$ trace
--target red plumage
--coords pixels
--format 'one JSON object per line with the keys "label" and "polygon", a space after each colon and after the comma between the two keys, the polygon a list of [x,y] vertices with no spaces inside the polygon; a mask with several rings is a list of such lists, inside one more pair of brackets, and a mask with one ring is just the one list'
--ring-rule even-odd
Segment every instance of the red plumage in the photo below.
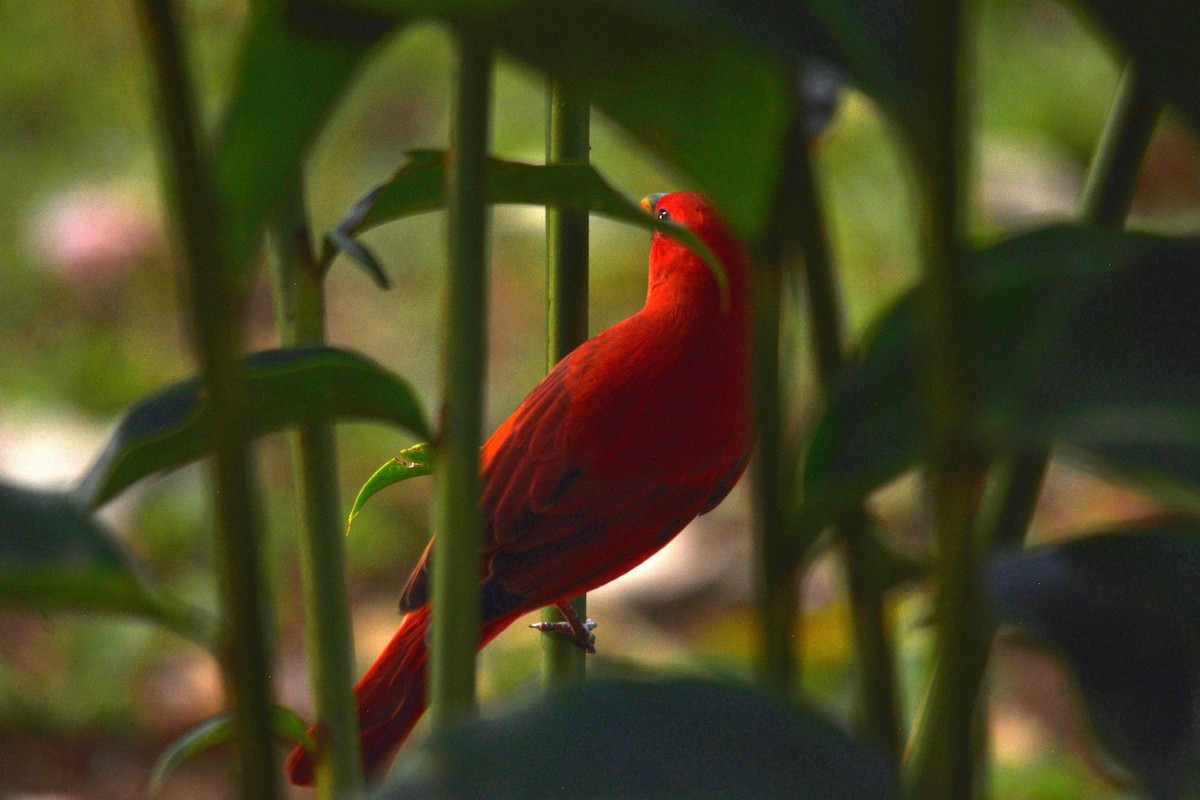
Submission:
{"label": "red plumage", "polygon": [[[693,230],[722,261],[729,283],[725,298],[709,267],[682,243],[656,232],[651,246],[649,292],[643,310],[590,339],[562,360],[485,443],[481,454],[482,504],[485,518],[481,647],[520,615],[595,588],[630,570],[662,547],[692,519],[716,506],[741,476],[752,447],[749,401],[749,281],[747,257],[736,239],[704,198],[687,192],[663,195],[652,210]],[[432,542],[402,595],[401,609],[409,612],[391,642],[356,687],[365,772],[376,773],[413,728],[424,709],[425,633],[430,615],[428,584]],[[285,766],[292,782],[304,786],[312,781],[313,756],[297,747]]]}

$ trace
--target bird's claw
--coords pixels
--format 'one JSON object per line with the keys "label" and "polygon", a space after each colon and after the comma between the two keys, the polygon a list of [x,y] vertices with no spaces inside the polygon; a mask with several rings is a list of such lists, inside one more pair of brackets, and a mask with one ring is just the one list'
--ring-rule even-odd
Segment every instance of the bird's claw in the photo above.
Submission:
{"label": "bird's claw", "polygon": [[590,618],[581,622],[576,614],[572,613],[563,615],[569,617],[564,621],[546,621],[530,624],[530,628],[546,633],[553,633],[570,635],[580,647],[590,654],[596,654],[595,641],[595,636],[590,632],[597,627],[597,623]]}

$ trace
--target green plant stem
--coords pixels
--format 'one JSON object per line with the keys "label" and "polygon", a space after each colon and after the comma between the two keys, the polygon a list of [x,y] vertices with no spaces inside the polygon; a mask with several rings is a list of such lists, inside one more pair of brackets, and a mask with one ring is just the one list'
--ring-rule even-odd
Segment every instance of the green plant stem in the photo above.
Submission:
{"label": "green plant stem", "polygon": [[[859,677],[863,735],[896,763],[899,757],[900,737],[896,698],[893,654],[884,607],[885,582],[880,575],[867,540],[872,535],[869,515],[860,503],[839,520],[835,533],[845,546],[846,576],[852,614],[852,624]],[[834,381],[844,368],[842,324],[830,249],[813,165],[807,142],[794,142],[797,200],[796,204],[812,339],[822,391],[827,395]]]}
{"label": "green plant stem", "polygon": [[760,624],[762,628],[759,679],[764,687],[784,695],[791,695],[800,675],[796,639],[801,621],[798,580],[809,541],[796,546],[801,533],[793,528],[785,512],[788,488],[795,485],[795,462],[787,457],[786,434],[781,388],[780,344],[783,331],[782,302],[787,262],[794,254],[796,239],[794,232],[803,190],[798,184],[796,144],[807,146],[797,138],[800,115],[798,111],[791,128],[793,144],[779,173],[767,234],[756,252],[754,276],[753,381],[754,418],[757,429],[756,451],[751,465],[752,479],[751,487],[756,534],[756,562]]}
{"label": "green plant stem", "polygon": [[[547,207],[547,366],[548,370],[588,337],[588,273],[589,215],[585,212]],[[547,90],[547,163],[585,163],[589,160],[590,140],[590,105],[587,98],[553,80]],[[541,637],[543,682],[547,686],[561,686],[582,680],[585,676],[586,654],[570,637],[547,633]],[[580,620],[586,619],[586,596],[580,595],[570,602]],[[542,620],[552,622],[560,621],[564,618],[553,606],[542,610]]]}
{"label": "green plant stem", "polygon": [[242,430],[242,378],[240,368],[240,320],[244,301],[233,285],[232,277],[243,265],[226,263],[222,248],[222,222],[218,200],[197,132],[197,118],[181,40],[169,0],[140,0],[138,7],[155,74],[168,168],[172,222],[182,241],[181,255],[187,266],[191,322],[212,413],[213,469],[212,491],[217,520],[223,615],[221,650],[225,682],[235,720],[241,798],[272,800],[280,794],[273,738],[269,605],[262,575],[259,522],[250,456]]}
{"label": "green plant stem", "polygon": [[461,30],[456,35],[457,66],[452,113],[452,149],[447,174],[449,252],[450,268],[447,303],[443,321],[444,395],[437,451],[438,465],[435,504],[435,528],[439,540],[433,564],[434,603],[430,671],[430,695],[433,725],[440,730],[475,712],[476,651],[480,620],[479,574],[482,525],[480,514],[479,450],[481,442],[486,350],[487,231],[486,166],[493,57],[489,43]]}
{"label": "green plant stem", "polygon": [[[351,618],[345,579],[345,541],[337,467],[335,426],[326,423],[302,428],[292,436],[293,465],[301,519],[300,549],[305,617],[305,633],[316,722],[321,733],[315,775],[317,797],[321,800],[357,796],[363,789],[357,713],[353,694],[354,664]],[[280,339],[285,346],[323,345],[326,340],[323,284],[324,272],[316,262],[303,203],[303,188],[297,184],[287,197],[283,211],[272,226],[276,252],[274,282]]]}
{"label": "green plant stem", "polygon": [[953,0],[927,0],[916,5],[917,29],[922,32],[920,78],[926,105],[916,151],[925,191],[923,245],[925,268],[923,299],[926,355],[925,412],[930,435],[929,470],[936,559],[934,575],[937,592],[934,618],[937,637],[935,662],[924,704],[909,749],[905,778],[908,796],[925,800],[960,800],[972,797],[977,765],[972,728],[991,635],[983,621],[981,591],[972,533],[988,462],[973,446],[970,437],[974,408],[966,347],[968,326],[962,228],[965,200],[962,162],[967,152],[963,33],[964,4]]}
{"label": "green plant stem", "polygon": [[1079,212],[1080,220],[1086,224],[1107,228],[1122,228],[1132,203],[1143,161],[1163,106],[1162,101],[1140,80],[1134,67],[1130,65],[1125,68],[1116,93],[1107,123],[1097,147],[1082,194]]}

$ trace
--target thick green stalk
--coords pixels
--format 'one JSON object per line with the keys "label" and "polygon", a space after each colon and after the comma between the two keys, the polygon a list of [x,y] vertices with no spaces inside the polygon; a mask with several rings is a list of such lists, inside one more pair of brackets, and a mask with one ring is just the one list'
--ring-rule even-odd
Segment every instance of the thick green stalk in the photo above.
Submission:
{"label": "thick green stalk", "polygon": [[269,605],[262,577],[259,522],[250,456],[242,429],[242,386],[239,325],[244,300],[234,285],[233,276],[243,265],[227,264],[222,249],[222,221],[217,197],[197,131],[197,118],[180,35],[168,0],[140,0],[138,9],[156,78],[173,225],[181,241],[181,256],[187,267],[192,330],[206,384],[207,400],[212,410],[212,491],[217,523],[223,629],[221,635],[223,676],[235,719],[241,797],[247,800],[273,800],[280,794],[273,736]]}
{"label": "thick green stalk", "polygon": [[967,352],[966,279],[963,264],[964,183],[968,116],[964,89],[963,4],[954,0],[927,0],[917,5],[917,28],[926,39],[919,51],[924,59],[920,75],[926,107],[921,110],[923,126],[914,145],[926,195],[923,240],[925,270],[923,295],[926,361],[925,412],[930,433],[929,471],[936,560],[935,568],[937,653],[928,691],[910,748],[905,777],[907,795],[924,800],[960,800],[973,796],[976,765],[973,724],[990,638],[987,626],[983,624],[981,591],[973,532],[987,461],[972,445],[969,433],[975,409]]}
{"label": "thick green stalk", "polygon": [[[302,522],[300,544],[306,639],[316,722],[322,732],[315,774],[318,800],[354,797],[363,789],[356,705],[351,688],[354,678],[354,659],[350,610],[345,581],[344,525],[339,490],[335,429],[330,423],[302,427],[292,438],[294,473]],[[317,264],[312,248],[301,187],[297,184],[287,198],[286,206],[273,226],[276,252],[274,282],[280,339],[287,346],[323,345],[326,341],[323,271]]]}
{"label": "thick green stalk", "polygon": [[456,33],[457,66],[452,114],[452,148],[447,173],[448,221],[450,273],[443,327],[444,396],[441,414],[434,521],[438,539],[433,566],[434,591],[430,675],[430,700],[434,727],[443,729],[475,712],[476,651],[480,620],[479,570],[482,529],[480,511],[479,450],[481,442],[486,352],[487,237],[486,168],[493,55],[489,43],[465,32]]}
{"label": "thick green stalk", "polygon": [[[871,535],[870,518],[860,504],[839,520],[836,533],[845,545],[846,576],[852,612],[852,623],[859,677],[863,735],[892,759],[898,759],[900,745],[892,648],[884,610],[885,585],[872,558],[868,539]],[[833,382],[843,369],[842,327],[831,255],[812,160],[805,140],[793,143],[795,166],[796,209],[804,258],[804,275],[811,324],[810,328],[822,391],[828,393]]]}
{"label": "thick green stalk", "polygon": [[[547,364],[548,370],[588,337],[588,271],[589,215],[585,212],[548,207],[547,212]],[[547,91],[547,163],[585,163],[589,160],[590,140],[590,105],[587,98],[552,80]],[[559,686],[582,680],[585,674],[586,654],[571,637],[550,633],[542,636],[543,659],[542,663],[543,683],[548,686]],[[586,596],[581,595],[570,602],[580,620],[586,619]],[[562,621],[562,614],[552,606],[542,610],[542,620],[550,622]]]}
{"label": "thick green stalk", "polygon": [[782,409],[779,360],[782,282],[782,246],[777,232],[768,243],[754,270],[754,406],[757,434],[756,453],[751,465],[753,472],[752,493],[758,541],[759,616],[762,624],[762,643],[760,679],[765,687],[785,695],[790,694],[796,681],[795,636],[799,615],[797,596],[797,566],[788,555],[792,549],[789,533],[784,524],[783,439]]}

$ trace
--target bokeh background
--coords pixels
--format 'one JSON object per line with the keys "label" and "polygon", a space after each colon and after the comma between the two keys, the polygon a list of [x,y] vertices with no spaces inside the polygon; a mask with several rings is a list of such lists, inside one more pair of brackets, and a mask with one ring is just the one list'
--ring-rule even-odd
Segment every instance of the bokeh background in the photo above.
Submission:
{"label": "bokeh background", "polygon": [[[147,75],[131,4],[123,0],[53,3],[0,2],[0,476],[33,485],[68,484],[84,470],[124,407],[193,371],[174,262],[162,215]],[[168,741],[223,707],[217,668],[205,653],[142,623],[92,616],[46,616],[0,611],[0,800],[136,797],[144,793],[151,764]],[[1065,6],[1046,0],[984,0],[978,31],[971,233],[982,243],[1050,219],[1070,219],[1119,72],[1110,52]],[[743,488],[645,567],[592,595],[591,614],[600,620],[595,670],[698,670],[748,676],[755,652],[748,510]],[[445,146],[450,64],[446,32],[433,25],[412,27],[382,50],[341,106],[310,161],[308,183],[314,232],[329,230],[356,199],[400,165],[408,148]],[[894,136],[866,99],[848,91],[816,152],[850,328],[858,334],[917,274],[909,182]],[[995,796],[1002,798],[1127,798],[1121,778],[1095,751],[1069,681],[1048,656],[1001,639],[991,680]],[[436,329],[444,258],[444,219],[433,213],[366,234],[396,285],[385,293],[345,259],[336,262],[329,278],[330,340],[368,354],[413,381],[430,409],[438,402]],[[489,425],[500,422],[544,371],[544,211],[502,206],[493,215]],[[347,543],[358,659],[365,668],[395,628],[397,592],[428,537],[429,481],[412,481],[376,497],[361,515]],[[192,603],[215,606],[211,533],[199,466],[138,486],[104,512],[153,573]],[[258,448],[279,610],[276,688],[283,703],[308,711],[293,531],[296,526],[287,440],[272,436]],[[804,588],[808,615],[797,635],[809,699],[846,721],[854,685],[838,563],[827,554],[816,559]],[[1200,217],[1200,152],[1170,114],[1155,134],[1131,224],[1153,230],[1195,229]],[[591,328],[596,331],[637,310],[645,291],[646,234],[597,218],[592,223]],[[1034,541],[1068,535],[1074,527],[1144,513],[1147,501],[1081,472],[1055,466],[1034,523]],[[206,115],[218,120],[246,15],[245,0],[192,0],[183,6]],[[543,159],[544,85],[540,75],[505,60],[496,75],[493,151],[502,158]],[[592,162],[632,198],[689,185],[598,115],[594,116]],[[538,635],[514,627],[482,655],[483,697],[536,689]],[[345,504],[374,469],[412,440],[378,425],[344,425],[338,430]],[[918,553],[926,544],[917,482],[905,479],[873,499],[890,545]],[[915,591],[894,598],[906,702],[914,705],[927,652],[922,595]],[[183,766],[163,792],[169,799],[227,795],[226,754],[219,750]],[[797,427],[802,430],[812,397],[803,325],[796,325],[788,386]],[[276,344],[269,288],[263,274],[252,298],[249,341],[256,350]]]}

